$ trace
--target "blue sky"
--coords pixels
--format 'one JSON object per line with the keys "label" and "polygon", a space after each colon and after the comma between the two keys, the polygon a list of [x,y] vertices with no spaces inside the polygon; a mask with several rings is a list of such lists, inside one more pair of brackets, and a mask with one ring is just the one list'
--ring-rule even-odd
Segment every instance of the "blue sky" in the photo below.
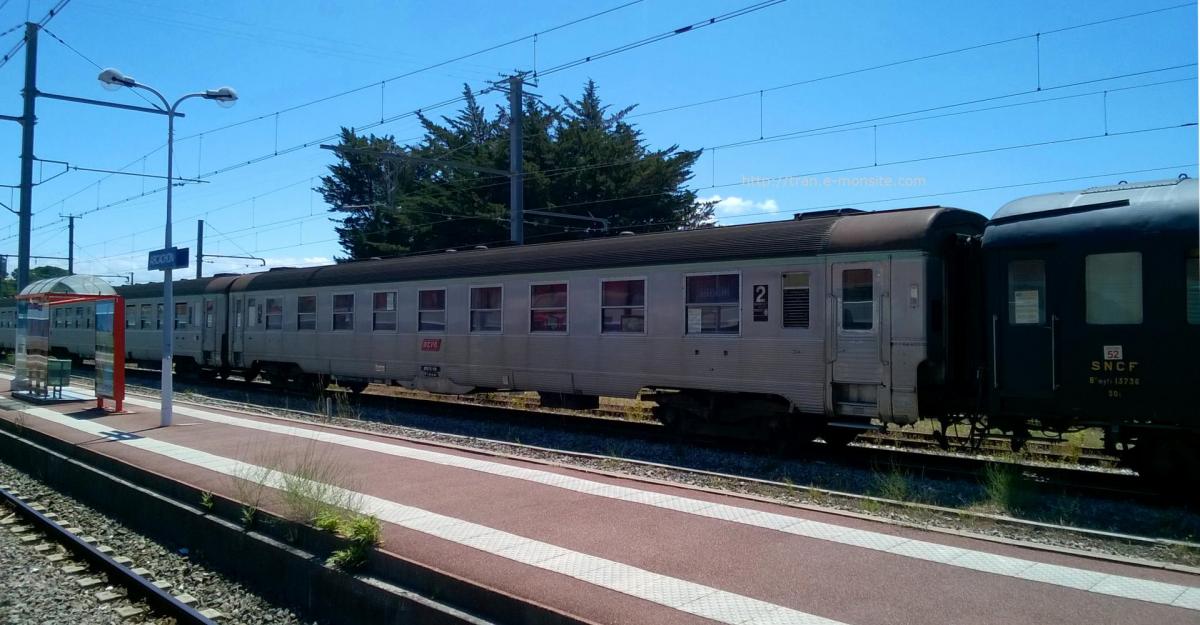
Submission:
{"label": "blue sky", "polygon": [[[718,214],[724,225],[789,217],[793,212],[836,205],[876,209],[933,204],[959,206],[989,215],[1006,201],[1029,194],[1198,172],[1196,127],[1171,128],[1197,119],[1197,17],[1194,5],[1084,28],[1058,29],[1179,4],[1105,0],[1054,2],[789,2],[545,77],[534,91],[556,104],[560,94],[575,97],[588,78],[597,80],[603,99],[617,107],[638,104],[635,120],[652,147],[710,148],[750,140],[745,146],[705,150],[692,183],[702,198],[719,199]],[[242,100],[229,110],[201,100],[189,101],[178,124],[177,174],[194,177],[334,134],[340,126],[362,126],[458,95],[464,82],[478,89],[508,70],[546,68],[753,4],[753,0],[727,2],[649,0],[479,56],[276,116],[275,112],[549,28],[624,3],[484,2],[429,3],[366,1],[157,2],[150,0],[74,0],[47,27],[75,51],[44,33],[40,41],[39,88],[44,91],[144,105],[133,93],[101,90],[93,63],[118,68],[171,96],[223,85],[236,87]],[[207,252],[262,256],[274,267],[328,262],[340,251],[323,203],[311,189],[332,158],[311,146],[206,178],[175,192],[176,245],[194,247],[196,218],[208,220]],[[138,282],[160,276],[145,270],[146,252],[162,245],[164,194],[137,195],[161,186],[160,181],[73,171],[35,187],[33,254],[66,256],[65,215],[85,213],[75,235],[78,273],[135,274]],[[165,118],[42,99],[38,101],[37,156],[87,167],[165,174]],[[0,67],[0,113],[20,114],[23,56]],[[42,17],[54,1],[6,2],[0,10],[0,30]],[[4,185],[18,182],[20,129],[12,123],[0,127],[0,142],[11,147],[0,165]],[[778,86],[1005,39],[1007,43],[785,88]],[[406,140],[420,135],[415,118],[404,118],[371,130]],[[16,253],[16,216],[0,212],[0,252]],[[240,261],[217,261],[204,272],[252,270]],[[756,140],[838,125],[842,132]],[[742,93],[751,95],[660,113],[654,111]],[[48,178],[62,168],[47,163],[34,177]],[[19,31],[0,38],[4,51],[19,39]],[[492,93],[482,101],[497,106],[504,96]],[[212,129],[257,118],[229,130]]]}

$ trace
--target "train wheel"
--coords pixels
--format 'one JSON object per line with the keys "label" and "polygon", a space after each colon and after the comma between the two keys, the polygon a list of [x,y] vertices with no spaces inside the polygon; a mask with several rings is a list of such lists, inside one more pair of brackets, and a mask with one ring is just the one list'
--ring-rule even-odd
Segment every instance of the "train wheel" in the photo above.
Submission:
{"label": "train wheel", "polygon": [[1161,435],[1144,437],[1137,444],[1133,450],[1132,464],[1142,478],[1155,489],[1167,492],[1177,489],[1181,483],[1194,486],[1200,484],[1200,459],[1195,452],[1200,443],[1200,436]]}
{"label": "train wheel", "polygon": [[686,418],[686,412],[679,407],[667,405],[659,405],[654,411],[655,418],[669,431],[677,434],[683,432]]}
{"label": "train wheel", "polygon": [[859,431],[851,428],[833,427],[827,427],[822,430],[821,437],[829,446],[837,448],[845,447],[855,440]]}

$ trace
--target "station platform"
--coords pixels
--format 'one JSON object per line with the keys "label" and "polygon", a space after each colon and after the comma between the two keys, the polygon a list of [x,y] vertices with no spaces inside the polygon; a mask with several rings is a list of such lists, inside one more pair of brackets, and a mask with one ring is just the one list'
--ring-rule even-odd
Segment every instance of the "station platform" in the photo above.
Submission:
{"label": "station platform", "polygon": [[[235,481],[288,454],[315,454],[337,464],[344,487],[361,494],[362,507],[384,522],[380,550],[448,572],[482,586],[594,623],[880,625],[1132,624],[1194,624],[1200,621],[1200,575],[1090,558],[904,527],[827,512],[772,504],[698,490],[607,476],[550,464],[519,460],[478,451],[298,421],[176,403],[174,426],[160,428],[157,402],[132,396],[126,400],[127,415],[100,415],[88,403],[28,406],[5,400],[0,417],[54,438],[223,496],[236,498]],[[0,376],[0,388],[7,397],[8,380]]]}

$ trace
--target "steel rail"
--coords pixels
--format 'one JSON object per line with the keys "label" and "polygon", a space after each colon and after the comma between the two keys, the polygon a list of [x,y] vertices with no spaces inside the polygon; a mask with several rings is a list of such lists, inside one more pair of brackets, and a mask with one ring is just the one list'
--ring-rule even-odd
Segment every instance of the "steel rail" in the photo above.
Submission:
{"label": "steel rail", "polygon": [[177,623],[185,625],[218,625],[214,621],[203,616],[199,611],[184,603],[168,592],[157,587],[150,581],[136,574],[129,568],[120,564],[97,548],[71,533],[54,521],[36,510],[6,489],[0,489],[0,496],[6,504],[13,508],[16,514],[31,522],[40,530],[50,535],[51,539],[63,545],[75,555],[87,561],[128,589],[132,595],[143,600],[165,616],[176,619]]}

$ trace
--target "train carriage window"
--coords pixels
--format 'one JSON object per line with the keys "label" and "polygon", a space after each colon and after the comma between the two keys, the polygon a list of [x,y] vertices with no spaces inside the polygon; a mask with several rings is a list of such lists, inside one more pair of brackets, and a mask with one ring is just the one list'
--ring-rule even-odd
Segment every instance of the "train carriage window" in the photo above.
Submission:
{"label": "train carriage window", "polygon": [[204,323],[205,327],[210,329],[215,327],[215,300],[205,300],[204,305]]}
{"label": "train carriage window", "polygon": [[156,306],[156,329],[162,329],[163,311],[163,304],[159,302]]}
{"label": "train carriage window", "polygon": [[783,299],[783,308],[782,323],[784,328],[808,328],[810,323],[810,274],[807,272],[783,273],[783,285],[782,289]]}
{"label": "train carriage window", "polygon": [[174,328],[177,329],[187,329],[190,325],[190,306],[186,303],[175,303]]}
{"label": "train carriage window", "polygon": [[645,332],[645,280],[610,280],[602,281],[602,300],[601,305],[602,333],[632,333],[641,334]]}
{"label": "train carriage window", "polygon": [[340,294],[333,296],[333,303],[332,330],[353,330],[354,326],[354,294]]}
{"label": "train carriage window", "polygon": [[1187,323],[1192,324],[1200,324],[1200,249],[1194,248],[1188,253],[1186,269],[1186,299]]}
{"label": "train carriage window", "polygon": [[282,298],[266,298],[264,307],[265,309],[265,328],[268,330],[282,330],[283,309]]}
{"label": "train carriage window", "polygon": [[125,310],[125,325],[126,329],[134,329],[137,325],[137,305],[126,305]]}
{"label": "train carriage window", "polygon": [[151,329],[153,305],[149,304],[142,304],[140,310],[140,329],[147,330]]}
{"label": "train carriage window", "polygon": [[1141,324],[1143,319],[1142,296],[1142,263],[1139,251],[1088,255],[1085,260],[1086,319],[1088,324],[1103,325],[1126,324]]}
{"label": "train carriage window", "polygon": [[431,289],[429,290],[419,290],[418,295],[418,331],[425,332],[444,332],[446,323],[445,302],[445,289]]}
{"label": "train carriage window", "polygon": [[372,315],[372,327],[374,331],[395,331],[397,328],[397,294],[394,292],[377,292],[373,294]]}
{"label": "train carriage window", "polygon": [[83,311],[83,307],[76,307],[75,310],[74,327],[78,328],[82,327]]}
{"label": "train carriage window", "polygon": [[297,330],[316,330],[316,296],[312,295],[306,296],[297,296]]}
{"label": "train carriage window", "polygon": [[740,330],[740,274],[735,274],[687,276],[685,286],[686,334],[738,334]]}
{"label": "train carriage window", "polygon": [[258,306],[255,298],[249,298],[247,301],[247,326],[256,327],[262,325],[262,309]]}
{"label": "train carriage window", "polygon": [[502,287],[496,286],[492,287],[470,287],[470,332],[502,332]]}
{"label": "train carriage window", "polygon": [[1009,263],[1008,270],[1008,311],[1009,323],[1013,325],[1041,324],[1045,321],[1045,264],[1043,260],[1017,260]]}
{"label": "train carriage window", "polygon": [[842,271],[841,303],[841,328],[845,330],[868,331],[873,329],[874,323],[874,307],[873,288],[874,270],[869,268],[861,269],[847,269]]}
{"label": "train carriage window", "polygon": [[555,284],[538,284],[530,285],[530,332],[541,332],[562,333],[567,331],[568,315],[568,286],[565,282]]}

